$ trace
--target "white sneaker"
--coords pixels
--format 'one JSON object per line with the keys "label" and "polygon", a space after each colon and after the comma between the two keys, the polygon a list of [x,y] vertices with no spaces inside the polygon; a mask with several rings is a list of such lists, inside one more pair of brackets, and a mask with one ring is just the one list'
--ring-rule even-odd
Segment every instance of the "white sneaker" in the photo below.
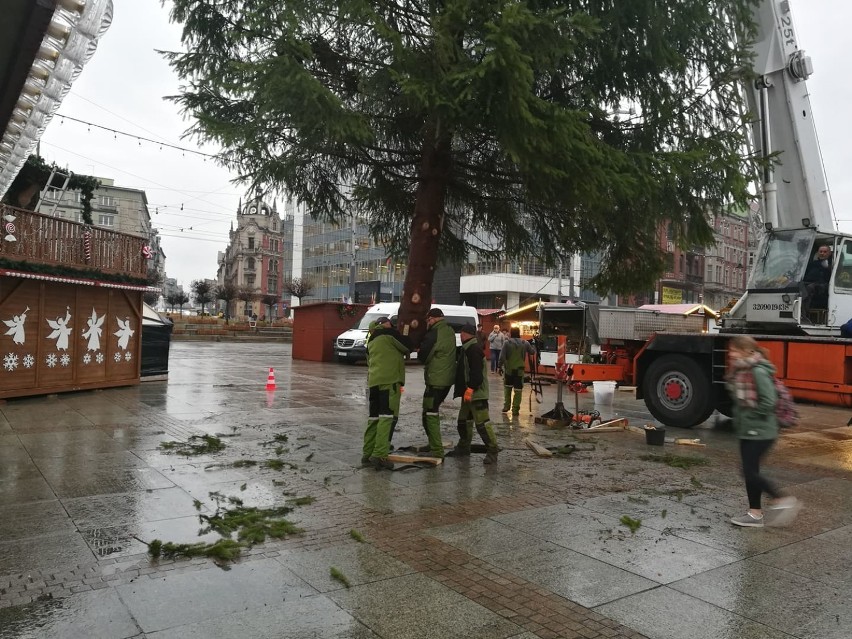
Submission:
{"label": "white sneaker", "polygon": [[733,518],[730,520],[732,524],[744,527],[764,527],[764,516],[757,517],[748,512],[745,515]]}
{"label": "white sneaker", "polygon": [[789,496],[780,498],[767,507],[767,525],[775,527],[782,527],[791,524],[795,519],[801,509],[802,505],[800,501],[794,497]]}

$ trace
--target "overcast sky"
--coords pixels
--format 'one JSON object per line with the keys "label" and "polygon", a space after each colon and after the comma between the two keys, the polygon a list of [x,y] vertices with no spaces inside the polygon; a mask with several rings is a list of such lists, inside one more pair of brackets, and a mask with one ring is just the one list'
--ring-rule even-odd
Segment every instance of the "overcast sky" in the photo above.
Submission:
{"label": "overcast sky", "polygon": [[[217,253],[227,245],[227,232],[244,189],[229,183],[233,176],[210,160],[118,135],[55,117],[42,138],[42,156],[74,171],[114,179],[117,185],[146,190],[154,225],[160,230],[167,259],[167,273],[187,288],[192,279],[216,277]],[[211,153],[217,150],[200,148],[191,140],[180,140],[189,123],[181,118],[175,105],[163,98],[178,93],[178,80],[156,49],[173,50],[180,48],[180,28],[168,22],[168,9],[161,6],[160,0],[115,0],[114,22],[103,38],[96,53],[61,106],[59,113],[121,131]],[[808,83],[836,213],[842,231],[852,232],[852,177],[845,172],[852,166],[852,84],[848,82],[848,35],[852,17],[852,4],[847,0],[799,0],[792,3],[800,44],[813,59],[815,73]]]}

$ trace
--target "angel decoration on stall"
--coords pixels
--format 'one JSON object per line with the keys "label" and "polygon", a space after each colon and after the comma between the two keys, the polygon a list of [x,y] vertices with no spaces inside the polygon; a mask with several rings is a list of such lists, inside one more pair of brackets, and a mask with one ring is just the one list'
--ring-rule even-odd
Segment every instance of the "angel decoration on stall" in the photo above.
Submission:
{"label": "angel decoration on stall", "polygon": [[12,320],[3,320],[4,324],[9,327],[5,335],[11,335],[14,343],[21,345],[25,344],[25,334],[24,325],[27,318],[27,313],[31,309],[27,306],[24,312],[19,315],[13,316]]}
{"label": "angel decoration on stall", "polygon": [[66,314],[65,318],[59,317],[55,320],[45,319],[49,325],[53,330],[46,338],[56,340],[56,349],[64,351],[68,349],[69,341],[69,337],[72,331],[72,327],[67,324],[71,321],[70,307],[66,307]]}
{"label": "angel decoration on stall", "polygon": [[82,336],[88,340],[87,351],[100,351],[100,339],[102,332],[102,328],[106,315],[102,315],[99,319],[95,310],[93,307],[91,316],[87,321],[88,329],[82,333]]}
{"label": "angel decoration on stall", "polygon": [[130,328],[130,319],[126,318],[123,322],[120,318],[116,318],[117,322],[119,326],[119,330],[114,333],[115,336],[119,337],[118,346],[123,350],[127,349],[130,338],[134,335],[135,331]]}

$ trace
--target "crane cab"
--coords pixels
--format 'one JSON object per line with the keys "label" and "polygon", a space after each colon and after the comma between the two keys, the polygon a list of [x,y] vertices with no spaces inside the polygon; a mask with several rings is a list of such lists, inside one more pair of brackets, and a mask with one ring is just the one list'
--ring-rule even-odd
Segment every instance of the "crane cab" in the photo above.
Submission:
{"label": "crane cab", "polygon": [[[852,236],[822,232],[814,228],[805,228],[769,231],[756,251],[746,294],[732,310],[724,327],[739,331],[832,336],[840,334],[840,326],[852,319]],[[827,246],[830,250],[828,259],[821,259],[819,252],[821,246]]]}

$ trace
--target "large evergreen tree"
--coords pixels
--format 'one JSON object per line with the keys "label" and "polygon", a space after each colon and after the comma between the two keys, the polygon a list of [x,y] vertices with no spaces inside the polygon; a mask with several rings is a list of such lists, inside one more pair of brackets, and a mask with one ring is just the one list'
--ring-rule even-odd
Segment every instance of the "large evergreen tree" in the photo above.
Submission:
{"label": "large evergreen tree", "polygon": [[459,260],[470,250],[483,250],[477,239],[487,232],[503,256],[534,254],[551,264],[577,251],[600,251],[603,269],[591,284],[600,290],[633,291],[648,288],[665,265],[656,235],[662,221],[670,220],[681,246],[713,242],[705,215],[746,197],[751,167],[743,153],[746,131],[739,117],[741,70],[747,67],[753,0],[291,0],[173,0],[172,19],[184,24],[183,40],[188,52],[169,54],[172,65],[187,83],[177,102],[195,119],[192,132],[223,147],[222,161],[238,169],[246,182],[291,192],[315,218],[339,222],[353,210],[369,219],[372,231],[395,256],[409,258],[400,318],[415,337],[425,329],[415,321],[428,309],[437,255]]}

